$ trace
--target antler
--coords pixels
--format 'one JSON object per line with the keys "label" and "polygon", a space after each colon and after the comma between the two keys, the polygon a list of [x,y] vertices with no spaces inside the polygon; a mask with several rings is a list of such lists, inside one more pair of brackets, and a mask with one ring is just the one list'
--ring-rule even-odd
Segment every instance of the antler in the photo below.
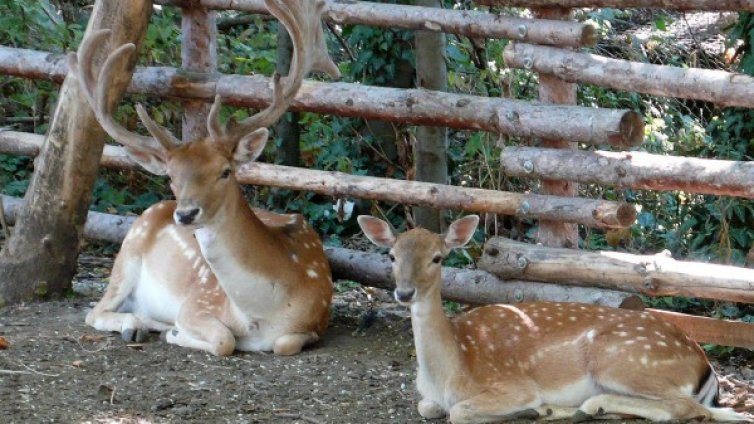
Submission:
{"label": "antler", "polygon": [[165,160],[166,154],[178,144],[178,140],[166,129],[160,126],[152,120],[140,104],[136,105],[137,113],[152,137],[142,135],[129,131],[116,121],[113,116],[117,105],[118,99],[114,92],[114,87],[121,87],[126,84],[131,77],[130,73],[124,71],[132,54],[136,48],[133,43],[124,44],[109,54],[102,66],[97,79],[93,70],[94,56],[97,50],[111,36],[111,30],[104,29],[95,32],[85,38],[81,43],[78,54],[72,53],[68,54],[69,69],[78,75],[79,83],[83,93],[94,112],[98,121],[103,128],[111,137],[131,150],[142,151],[156,156]]}
{"label": "antler", "polygon": [[288,76],[282,77],[275,72],[274,77],[273,100],[267,108],[240,122],[236,122],[232,119],[223,127],[218,117],[222,99],[217,95],[209,114],[207,123],[209,132],[212,139],[225,145],[232,151],[241,138],[257,129],[272,125],[286,111],[302,84],[304,77],[312,70],[324,72],[334,78],[340,78],[340,72],[328,54],[323,31],[321,18],[326,4],[324,0],[264,0],[268,10],[284,25],[291,37],[294,51]]}

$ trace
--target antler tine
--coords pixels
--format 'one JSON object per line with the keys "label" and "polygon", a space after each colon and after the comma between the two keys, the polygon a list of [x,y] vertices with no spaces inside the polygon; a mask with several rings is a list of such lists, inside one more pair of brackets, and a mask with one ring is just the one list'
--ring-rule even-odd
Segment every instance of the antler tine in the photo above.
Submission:
{"label": "antler tine", "polygon": [[[142,109],[139,115],[153,137],[145,136],[129,131],[116,121],[113,115],[117,106],[116,98],[112,94],[112,87],[127,83],[122,79],[131,77],[126,73],[116,71],[123,69],[137,47],[132,43],[124,44],[109,54],[102,66],[97,78],[95,78],[92,64],[97,48],[102,45],[111,34],[111,30],[100,30],[85,38],[80,47],[78,55],[69,54],[69,62],[72,71],[77,72],[81,89],[90,105],[103,129],[116,141],[134,150],[146,151],[159,157],[165,157],[166,152],[173,148],[177,140],[164,129],[152,121],[139,105],[136,112]],[[122,84],[112,84],[117,81]]]}
{"label": "antler tine", "polygon": [[219,123],[217,116],[220,100],[218,95],[208,118],[208,128],[214,140],[227,144],[232,148],[241,137],[259,128],[266,127],[276,122],[289,106],[303,82],[304,77],[312,70],[324,72],[335,78],[340,78],[340,72],[328,54],[324,37],[321,19],[325,4],[324,0],[264,0],[268,9],[285,27],[291,36],[294,51],[288,76],[282,77],[276,73],[273,77],[273,100],[268,107],[254,115],[238,123],[231,121],[223,128]]}

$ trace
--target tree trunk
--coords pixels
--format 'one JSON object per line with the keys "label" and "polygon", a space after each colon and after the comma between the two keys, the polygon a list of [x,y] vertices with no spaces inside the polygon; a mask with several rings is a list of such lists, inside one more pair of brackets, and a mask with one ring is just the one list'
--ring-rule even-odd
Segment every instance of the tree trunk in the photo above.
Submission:
{"label": "tree trunk", "polygon": [[[421,126],[416,129],[416,142],[414,149],[415,180],[443,184],[448,183],[447,140],[447,129],[443,127],[431,127]],[[415,36],[417,87],[435,91],[447,91],[446,42],[444,33],[424,31],[416,31]],[[441,210],[426,208],[414,208],[415,221],[418,226],[437,232],[444,230],[443,214]],[[414,0],[417,6],[440,8],[442,3],[438,0]]]}
{"label": "tree trunk", "polygon": [[[69,288],[75,269],[79,243],[86,217],[105,137],[84,97],[80,92],[76,76],[70,75],[63,84],[53,120],[41,152],[35,162],[35,171],[25,197],[26,202],[11,237],[5,244],[0,255],[0,305],[30,300],[35,296],[62,296]],[[136,0],[127,2],[112,0],[100,0],[96,4],[86,33],[103,28],[111,28],[113,32],[108,48],[130,42],[141,45],[152,9],[152,1]],[[129,65],[135,66],[136,60],[135,54]],[[105,58],[101,52],[96,60],[101,61]],[[124,91],[127,87],[123,85],[119,90]]]}
{"label": "tree trunk", "polygon": [[[292,166],[300,166],[300,135],[299,116],[297,112],[287,112],[281,118],[275,127],[276,137],[280,139],[280,145],[276,150],[277,162],[283,165]],[[293,46],[292,41],[286,29],[283,25],[279,24],[277,38],[277,60],[276,71],[281,75],[287,75],[290,67],[293,50]]]}
{"label": "tree trunk", "polygon": [[[578,248],[578,229],[576,225],[562,221],[540,220],[538,226],[537,241],[547,246],[568,247]],[[552,74],[539,74],[539,101],[546,103],[569,104],[576,105],[576,84],[567,83]],[[542,180],[542,193],[563,196],[575,196],[579,187],[575,182],[564,180]],[[571,10],[555,7],[546,9],[538,9],[534,15],[541,18],[569,20],[571,16]],[[566,138],[559,139],[546,139],[541,142],[542,147],[546,147],[573,150],[577,150],[577,144]]]}
{"label": "tree trunk", "polygon": [[[182,10],[182,35],[181,52],[182,70],[193,73],[214,74],[217,69],[217,45],[216,12],[208,10],[196,5],[190,5]],[[183,102],[184,112],[182,126],[182,139],[184,143],[203,138],[209,134],[206,121],[211,105],[199,100],[189,100]]]}
{"label": "tree trunk", "polygon": [[[502,38],[541,44],[577,47],[595,45],[598,35],[594,26],[575,22],[534,19],[525,19],[488,13],[480,11],[443,9],[366,1],[329,1],[325,19],[336,24],[363,25],[414,30],[440,31],[475,38]],[[201,6],[210,9],[226,10],[230,9],[254,13],[269,13],[263,0],[200,0]],[[164,5],[181,6],[192,0],[157,0],[156,3]]]}
{"label": "tree trunk", "polygon": [[[569,221],[589,226],[612,228],[625,228],[634,222],[636,212],[635,207],[626,203],[590,199],[517,193],[392,179],[353,175],[337,172],[304,169],[254,162],[238,169],[236,175],[240,183],[310,191],[334,197],[351,197],[431,207],[463,210]],[[1,132],[0,137],[0,152],[22,155],[35,155],[41,144],[41,136],[14,132]],[[122,147],[106,146],[101,162],[103,166],[121,169],[137,169],[136,164],[126,156]]]}
{"label": "tree trunk", "polygon": [[[644,126],[641,115],[633,111],[561,105],[551,105],[524,101],[440,92],[418,89],[410,90],[345,83],[327,83],[305,80],[291,106],[291,110],[333,114],[343,116],[396,121],[416,125],[431,125],[487,131],[521,137],[552,139],[557,138],[593,145],[608,144],[622,148],[639,145],[643,140]],[[270,78],[262,76],[220,75],[190,75],[168,67],[150,67],[137,70],[128,92],[164,97],[195,99],[211,102],[218,93],[228,105],[259,108],[266,106],[271,100]],[[59,82],[65,75],[66,69],[55,54],[0,46],[0,73],[29,78],[43,78]]]}
{"label": "tree trunk", "polygon": [[519,242],[496,236],[488,241],[478,265],[482,269],[495,274],[504,279],[518,278],[535,281],[572,285],[586,285],[654,296],[681,296],[754,303],[754,269],[697,262],[675,261],[666,250],[655,255],[642,255],[605,251],[581,251],[573,249],[553,248]]}

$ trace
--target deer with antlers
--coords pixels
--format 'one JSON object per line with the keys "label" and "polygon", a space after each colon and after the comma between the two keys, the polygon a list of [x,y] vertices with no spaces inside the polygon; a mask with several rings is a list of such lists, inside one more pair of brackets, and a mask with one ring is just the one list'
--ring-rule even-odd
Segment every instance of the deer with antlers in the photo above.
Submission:
{"label": "deer with antlers", "polygon": [[337,79],[339,71],[327,53],[322,28],[323,1],[266,0],[267,9],[286,27],[292,38],[294,51],[288,77],[274,76],[273,100],[267,108],[240,122],[230,121],[224,126],[219,122],[220,96],[216,97],[207,120],[209,137],[181,145],[169,131],[155,123],[140,104],[136,111],[151,137],[129,132],[112,117],[118,101],[109,90],[110,82],[117,78],[131,78],[123,69],[135,49],[133,43],[120,46],[108,56],[96,78],[92,66],[94,53],[109,37],[109,30],[97,32],[83,41],[77,56],[71,53],[69,63],[79,79],[81,88],[102,126],[111,137],[124,146],[131,157],[150,173],[169,176],[176,200],[161,202],[149,208],[136,220],[126,236],[115,262],[107,291],[86,318],[87,323],[99,330],[120,332],[124,340],[142,339],[147,331],[164,331],[169,343],[208,351],[218,355],[228,355],[235,351],[270,351],[282,355],[296,354],[306,345],[319,340],[328,325],[332,288],[330,269],[318,236],[299,214],[284,215],[249,208],[233,171],[237,166],[255,159],[261,154],[268,138],[268,127],[285,112],[309,71],[322,71]]}
{"label": "deer with antlers", "polygon": [[490,305],[476,308],[450,320],[444,314],[441,299],[441,262],[450,250],[468,244],[478,224],[478,217],[471,215],[454,222],[443,237],[423,229],[414,229],[395,237],[388,223],[376,218],[361,215],[357,220],[368,238],[376,245],[389,248],[396,285],[394,294],[397,301],[410,307],[418,365],[417,387],[421,397],[418,407],[420,415],[429,419],[449,416],[451,423],[488,423],[517,418],[574,419],[630,415],[657,421],[702,418],[726,421],[746,419],[732,410],[716,407],[718,392],[717,378],[702,349],[673,325],[644,312],[582,304],[537,302],[514,305]]}

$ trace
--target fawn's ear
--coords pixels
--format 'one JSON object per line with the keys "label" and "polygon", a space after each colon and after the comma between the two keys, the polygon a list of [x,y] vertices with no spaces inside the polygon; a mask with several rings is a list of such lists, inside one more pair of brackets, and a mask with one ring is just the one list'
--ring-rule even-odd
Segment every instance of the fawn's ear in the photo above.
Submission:
{"label": "fawn's ear", "polygon": [[368,239],[378,246],[391,248],[395,244],[396,238],[391,229],[388,223],[380,219],[365,215],[360,215],[357,219],[359,225]]}
{"label": "fawn's ear", "polygon": [[449,227],[444,240],[446,246],[451,249],[461,247],[467,244],[473,236],[479,222],[479,217],[476,215],[470,215],[455,221]]}

